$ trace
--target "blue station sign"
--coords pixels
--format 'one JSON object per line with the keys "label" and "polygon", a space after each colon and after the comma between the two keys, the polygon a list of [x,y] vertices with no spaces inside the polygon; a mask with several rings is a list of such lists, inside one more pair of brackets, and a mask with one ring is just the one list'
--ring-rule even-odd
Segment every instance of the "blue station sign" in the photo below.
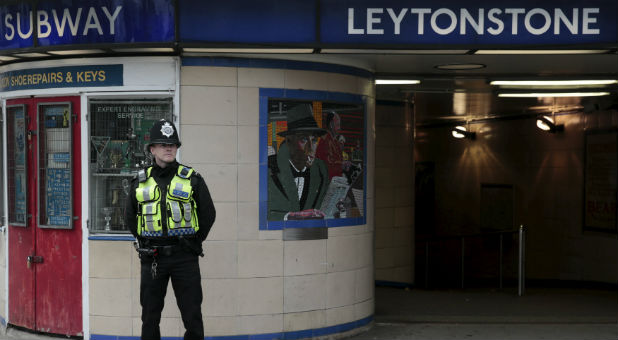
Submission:
{"label": "blue station sign", "polygon": [[409,0],[239,0],[213,1],[171,0],[40,0],[0,5],[0,51],[38,47],[75,46],[83,45],[156,43],[171,46],[207,45],[211,47],[276,46],[320,48],[409,48],[422,47],[437,48],[485,46],[560,46],[590,44],[614,44],[618,42],[618,0],[547,0],[542,2],[529,0],[480,0],[463,2],[454,0],[413,1]]}
{"label": "blue station sign", "polygon": [[173,42],[175,37],[173,0],[92,0],[88,1],[72,0],[44,0],[38,2],[35,10],[31,2],[0,6],[0,49],[30,48],[35,46],[34,40],[36,36],[38,46],[111,43]]}
{"label": "blue station sign", "polygon": [[618,41],[618,2],[614,0],[558,1],[469,1],[437,0],[424,2],[395,0],[321,0],[320,21],[321,42],[328,44],[382,44],[399,45],[410,44],[433,45],[539,45],[609,43]]}

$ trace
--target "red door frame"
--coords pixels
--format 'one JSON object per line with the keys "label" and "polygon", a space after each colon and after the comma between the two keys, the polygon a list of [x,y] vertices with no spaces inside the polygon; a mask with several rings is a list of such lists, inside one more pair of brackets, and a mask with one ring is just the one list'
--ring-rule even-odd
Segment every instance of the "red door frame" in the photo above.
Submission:
{"label": "red door frame", "polygon": [[[70,103],[72,114],[71,120],[72,134],[72,215],[74,216],[71,229],[58,229],[40,228],[38,212],[39,198],[39,171],[39,139],[36,133],[28,134],[28,168],[27,172],[28,212],[31,216],[27,221],[26,228],[9,225],[9,323],[42,332],[66,335],[83,335],[82,306],[82,244],[81,191],[81,154],[80,97],[66,97],[34,98],[7,100],[7,106],[22,104],[26,105],[26,116],[30,118],[28,125],[28,131],[38,131],[37,122],[39,104]],[[28,268],[26,256],[37,256],[42,257],[43,263],[32,263]]]}

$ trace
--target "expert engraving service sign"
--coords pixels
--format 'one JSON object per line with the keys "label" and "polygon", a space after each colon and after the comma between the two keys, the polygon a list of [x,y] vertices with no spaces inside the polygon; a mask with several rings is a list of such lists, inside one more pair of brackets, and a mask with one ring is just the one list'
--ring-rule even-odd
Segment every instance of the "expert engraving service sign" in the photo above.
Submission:
{"label": "expert engraving service sign", "polygon": [[0,74],[0,91],[11,91],[29,89],[64,88],[65,87],[90,87],[123,86],[123,65],[118,64],[116,65],[93,65],[29,69],[24,70],[12,71]]}

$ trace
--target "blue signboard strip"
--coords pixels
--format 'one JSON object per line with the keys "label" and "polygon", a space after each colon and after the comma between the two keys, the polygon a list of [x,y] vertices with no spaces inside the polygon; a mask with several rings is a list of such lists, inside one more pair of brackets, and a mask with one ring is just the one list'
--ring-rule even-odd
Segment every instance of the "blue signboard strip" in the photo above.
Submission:
{"label": "blue signboard strip", "polygon": [[617,13],[618,5],[616,1],[602,0],[580,1],[546,1],[541,3],[534,1],[486,1],[464,2],[449,0],[438,0],[422,4],[397,0],[321,0],[321,43],[366,44],[382,44],[399,45],[403,44],[482,45],[541,45],[603,43],[616,42],[618,29],[615,18]]}
{"label": "blue signboard strip", "polygon": [[0,6],[0,49],[7,49],[33,47],[35,32],[38,37],[38,45],[46,46],[84,44],[117,43],[173,42],[175,38],[175,25],[173,0],[99,0],[95,1],[65,0],[59,1],[48,0],[38,2],[35,14],[30,4],[20,4]]}
{"label": "blue signboard strip", "polygon": [[123,85],[123,64],[115,64],[113,65],[95,65],[73,66],[48,68],[28,69],[6,72],[0,74],[0,91],[11,91],[29,89],[64,88],[67,87],[88,87],[119,86]]}
{"label": "blue signboard strip", "polygon": [[261,1],[241,0],[214,1],[160,0],[43,0],[37,2],[36,12],[30,2],[13,2],[0,6],[0,50],[67,45],[158,43],[171,45],[175,42],[198,45],[204,43],[214,46],[307,47],[314,48],[379,47],[412,48],[418,46],[535,46],[605,44],[618,42],[618,2],[614,0],[549,0],[545,1],[519,0],[462,2],[453,0],[438,0],[422,3],[399,0],[266,0]]}
{"label": "blue signboard strip", "polygon": [[238,0],[216,1],[179,1],[179,9],[180,17],[179,30],[180,40],[184,42],[206,41],[213,42],[272,43],[316,43],[316,1],[297,1],[265,0],[256,1]]}

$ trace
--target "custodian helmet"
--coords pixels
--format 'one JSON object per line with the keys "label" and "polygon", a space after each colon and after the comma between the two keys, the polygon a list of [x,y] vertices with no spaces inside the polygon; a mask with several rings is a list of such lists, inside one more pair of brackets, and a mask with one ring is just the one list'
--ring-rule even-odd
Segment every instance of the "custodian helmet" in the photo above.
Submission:
{"label": "custodian helmet", "polygon": [[159,144],[174,144],[180,147],[181,145],[176,127],[174,125],[170,120],[161,119],[155,123],[150,130],[150,139],[148,145]]}

